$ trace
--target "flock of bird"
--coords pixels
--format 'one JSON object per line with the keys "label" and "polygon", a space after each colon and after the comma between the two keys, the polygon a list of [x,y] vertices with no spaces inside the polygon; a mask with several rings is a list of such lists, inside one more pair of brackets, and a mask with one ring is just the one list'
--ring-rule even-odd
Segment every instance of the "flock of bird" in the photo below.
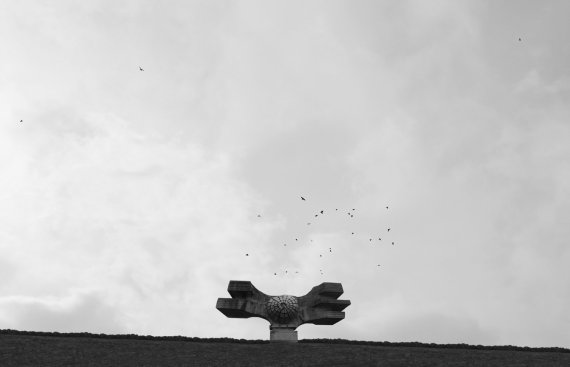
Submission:
{"label": "flock of bird", "polygon": [[[354,218],[355,213],[357,208],[352,208],[347,210],[346,215],[350,218]],[[325,215],[325,210],[319,210],[314,214],[314,218]],[[375,238],[369,237],[368,240],[369,243],[375,241],[382,241],[382,237]],[[386,227],[386,233],[389,233],[391,231],[391,227]],[[304,196],[300,196],[301,201],[308,201]],[[328,247],[328,252],[332,254],[333,250],[331,247]],[[395,241],[387,241],[393,246],[395,245]],[[284,270],[283,273],[285,274],[289,274],[289,270]],[[323,270],[319,269],[320,274],[324,276]],[[262,214],[257,214],[257,218],[262,218]],[[336,213],[340,210],[335,207],[334,212]],[[298,237],[294,238],[296,242],[300,241]],[[389,206],[385,206],[386,210],[390,210]],[[283,243],[283,247],[287,247],[287,243]],[[323,254],[319,254],[319,258],[323,258]],[[278,272],[274,272],[273,275],[276,276],[278,275]],[[356,233],[354,232],[350,232],[353,237]],[[307,225],[311,225],[313,222],[307,222]],[[248,252],[244,256],[249,257],[250,256]],[[298,274],[300,272],[295,270],[294,274]],[[377,264],[377,268],[381,266],[380,264]],[[313,238],[308,241],[313,242]],[[290,273],[293,274],[293,272]]]}

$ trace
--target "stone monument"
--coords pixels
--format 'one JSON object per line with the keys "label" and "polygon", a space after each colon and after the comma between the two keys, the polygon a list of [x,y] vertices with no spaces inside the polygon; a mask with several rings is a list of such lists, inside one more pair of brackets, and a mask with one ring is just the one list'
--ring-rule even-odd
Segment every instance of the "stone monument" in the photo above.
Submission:
{"label": "stone monument", "polygon": [[298,338],[296,328],[302,324],[309,323],[320,325],[332,325],[345,318],[344,309],[350,305],[350,300],[338,300],[339,296],[343,294],[343,289],[341,283],[335,283],[325,282],[312,288],[312,290],[302,297],[297,297],[288,295],[272,296],[267,295],[256,289],[250,281],[244,281],[230,280],[228,287],[228,291],[232,298],[218,298],[216,308],[226,316],[232,318],[241,318],[260,317],[270,322],[270,342],[297,342]]}

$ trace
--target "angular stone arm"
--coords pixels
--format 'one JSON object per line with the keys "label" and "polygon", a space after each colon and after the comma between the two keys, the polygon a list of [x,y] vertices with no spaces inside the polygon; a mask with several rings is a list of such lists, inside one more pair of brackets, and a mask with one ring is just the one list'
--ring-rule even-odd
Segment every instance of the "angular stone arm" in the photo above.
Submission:
{"label": "angular stone arm", "polygon": [[311,323],[319,325],[332,325],[345,318],[343,310],[351,304],[349,300],[338,300],[337,298],[344,293],[341,283],[323,283],[318,286],[314,287],[311,291],[304,296],[298,298],[300,312],[301,324],[307,323]]}
{"label": "angular stone arm", "polygon": [[225,315],[230,318],[242,318],[259,317],[271,322],[266,311],[266,305],[271,297],[256,289],[250,281],[237,281],[231,280],[228,286],[228,291],[232,298],[218,298],[216,308]]}

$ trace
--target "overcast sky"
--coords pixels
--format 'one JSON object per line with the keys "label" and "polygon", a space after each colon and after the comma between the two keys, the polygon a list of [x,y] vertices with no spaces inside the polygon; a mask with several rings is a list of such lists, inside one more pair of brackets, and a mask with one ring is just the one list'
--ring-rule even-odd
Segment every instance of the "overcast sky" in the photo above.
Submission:
{"label": "overcast sky", "polygon": [[321,282],[341,282],[350,305],[343,320],[333,326],[304,325],[298,328],[300,338],[317,338],[570,347],[570,26],[568,1],[111,1],[19,1],[0,3],[0,328],[43,331],[146,334],[269,339],[268,321],[260,319],[228,319],[215,308],[217,297],[227,297],[228,280],[249,280],[265,294],[302,296]]}

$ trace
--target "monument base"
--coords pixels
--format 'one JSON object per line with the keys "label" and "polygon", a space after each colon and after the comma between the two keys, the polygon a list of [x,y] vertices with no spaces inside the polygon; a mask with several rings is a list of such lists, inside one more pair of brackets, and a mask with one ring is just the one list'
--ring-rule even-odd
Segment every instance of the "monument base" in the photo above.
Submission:
{"label": "monument base", "polygon": [[270,327],[270,342],[290,342],[294,343],[298,342],[298,332],[293,329],[295,328],[277,327]]}

